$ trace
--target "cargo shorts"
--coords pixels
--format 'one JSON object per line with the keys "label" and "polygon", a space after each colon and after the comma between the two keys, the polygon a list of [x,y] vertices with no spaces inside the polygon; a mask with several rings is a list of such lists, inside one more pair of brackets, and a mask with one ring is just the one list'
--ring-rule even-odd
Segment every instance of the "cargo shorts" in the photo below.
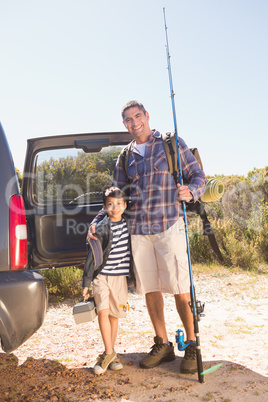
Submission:
{"label": "cargo shorts", "polygon": [[183,218],[179,218],[177,222],[164,232],[152,235],[131,235],[131,240],[136,282],[136,293],[143,294],[160,291],[164,293],[175,294],[184,294],[190,292],[190,281],[188,257],[185,233],[185,227]]}
{"label": "cargo shorts", "polygon": [[99,274],[93,281],[92,286],[93,294],[96,306],[97,312],[105,309],[109,309],[109,315],[119,318],[125,317],[128,309],[128,295],[127,276],[111,276],[103,275]]}

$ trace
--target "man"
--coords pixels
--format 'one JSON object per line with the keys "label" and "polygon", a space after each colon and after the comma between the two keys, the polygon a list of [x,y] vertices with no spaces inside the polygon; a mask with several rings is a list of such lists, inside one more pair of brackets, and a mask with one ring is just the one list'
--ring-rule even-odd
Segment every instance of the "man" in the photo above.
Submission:
{"label": "man", "polygon": [[[203,171],[183,140],[179,138],[180,155],[183,175],[189,184],[181,186],[180,184],[175,185],[173,177],[168,170],[168,164],[161,134],[155,130],[151,130],[149,124],[149,114],[141,103],[137,101],[131,101],[124,105],[122,112],[123,123],[134,139],[131,144],[126,175],[118,158],[114,173],[114,185],[124,190],[129,186],[131,198],[131,204],[129,214],[129,221],[137,294],[145,294],[146,304],[155,332],[154,344],[150,352],[140,363],[140,368],[152,368],[166,361],[175,360],[174,347],[168,340],[164,316],[164,305],[162,293],[170,293],[174,295],[177,310],[180,316],[187,335],[187,342],[195,340],[192,313],[189,306],[190,296],[190,287],[189,270],[181,203],[180,201],[195,202],[204,192],[206,179]],[[181,373],[193,373],[197,371],[195,343],[191,343],[186,349],[181,366]],[[90,226],[88,236],[94,239],[95,225],[101,217],[101,212]]]}

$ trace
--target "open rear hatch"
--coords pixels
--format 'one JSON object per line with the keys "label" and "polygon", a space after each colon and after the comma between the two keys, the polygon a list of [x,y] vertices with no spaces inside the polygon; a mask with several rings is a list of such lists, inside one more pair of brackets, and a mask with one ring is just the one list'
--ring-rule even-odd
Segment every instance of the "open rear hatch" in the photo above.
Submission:
{"label": "open rear hatch", "polygon": [[28,140],[26,157],[23,176],[22,190],[26,211],[29,243],[28,248],[30,269],[37,269],[50,267],[83,266],[86,255],[86,235],[89,224],[97,213],[102,207],[102,193],[105,187],[111,185],[113,172],[117,157],[123,146],[129,143],[132,138],[128,132],[115,132],[111,133],[96,133],[42,137]]}

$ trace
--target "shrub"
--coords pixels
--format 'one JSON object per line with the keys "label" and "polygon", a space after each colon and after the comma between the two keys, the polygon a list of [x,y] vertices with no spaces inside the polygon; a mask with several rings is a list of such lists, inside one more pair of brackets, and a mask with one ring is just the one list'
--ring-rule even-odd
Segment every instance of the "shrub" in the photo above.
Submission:
{"label": "shrub", "polygon": [[[219,219],[210,219],[217,242],[223,256],[225,265],[237,266],[247,270],[252,270],[259,264],[268,262],[268,208],[267,203],[256,206],[256,212],[251,213],[251,219],[247,221],[236,219],[221,220]],[[189,228],[189,240],[191,252],[191,258],[193,263],[209,263],[213,262],[214,257],[211,251],[208,238],[203,235],[201,220],[196,218],[191,221]]]}
{"label": "shrub", "polygon": [[215,258],[211,249],[211,247],[207,236],[204,236],[203,233],[202,223],[200,218],[193,218],[189,226],[189,240],[191,260],[192,263],[209,263],[213,262],[214,258]]}
{"label": "shrub", "polygon": [[45,279],[47,289],[48,287],[49,294],[52,298],[55,297],[61,301],[68,298],[80,298],[82,295],[82,290],[81,283],[83,271],[74,267],[68,267],[64,268],[58,268],[40,271]]}
{"label": "shrub", "polygon": [[235,232],[226,233],[224,244],[225,248],[224,256],[225,258],[225,262],[229,265],[237,266],[242,268],[246,270],[251,270],[257,267],[258,259],[256,250],[254,246],[254,242],[249,242],[246,238],[238,239]]}

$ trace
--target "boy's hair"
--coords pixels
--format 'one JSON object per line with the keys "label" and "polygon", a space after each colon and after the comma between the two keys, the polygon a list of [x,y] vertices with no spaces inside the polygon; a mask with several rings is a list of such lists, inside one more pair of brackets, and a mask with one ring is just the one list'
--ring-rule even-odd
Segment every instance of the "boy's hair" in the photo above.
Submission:
{"label": "boy's hair", "polygon": [[145,115],[146,111],[146,110],[142,103],[136,100],[132,100],[132,101],[127,102],[123,107],[121,111],[121,115],[124,120],[124,114],[126,110],[133,107],[137,107],[141,110],[142,110]]}
{"label": "boy's hair", "polygon": [[119,199],[122,198],[125,202],[127,199],[126,194],[121,190],[117,187],[113,186],[110,187],[103,191],[103,204],[106,205],[106,201],[108,197],[111,197]]}

